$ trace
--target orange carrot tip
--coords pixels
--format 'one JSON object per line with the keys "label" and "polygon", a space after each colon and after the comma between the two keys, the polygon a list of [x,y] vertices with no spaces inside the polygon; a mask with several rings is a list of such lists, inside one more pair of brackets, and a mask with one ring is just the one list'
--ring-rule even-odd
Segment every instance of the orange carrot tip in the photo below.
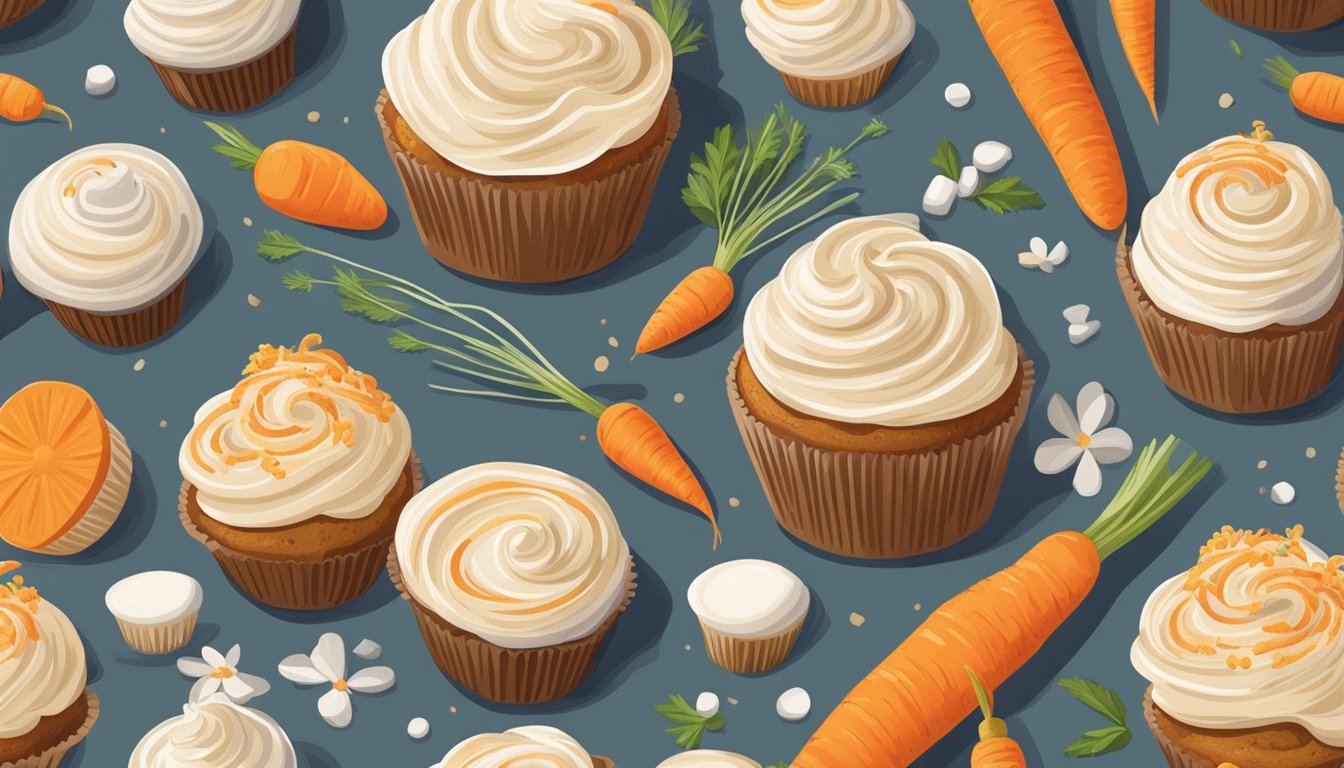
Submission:
{"label": "orange carrot tip", "polygon": [[5,561],[0,561],[0,578],[20,568],[20,563],[13,560],[7,560]]}
{"label": "orange carrot tip", "polygon": [[33,84],[14,75],[0,72],[0,117],[15,123],[25,123],[33,121],[45,114],[53,114],[61,117],[67,122],[68,130],[73,131],[73,124],[69,114],[60,107],[47,103],[44,92]]}

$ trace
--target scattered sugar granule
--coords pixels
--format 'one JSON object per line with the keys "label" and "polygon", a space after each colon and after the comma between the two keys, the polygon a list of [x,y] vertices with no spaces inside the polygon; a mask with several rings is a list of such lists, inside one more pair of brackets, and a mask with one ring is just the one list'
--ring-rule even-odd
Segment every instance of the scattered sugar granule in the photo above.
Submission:
{"label": "scattered sugar granule", "polygon": [[362,640],[354,647],[353,652],[355,656],[365,660],[375,660],[381,655],[382,647],[379,643],[366,638]]}
{"label": "scattered sugar granule", "polygon": [[616,349],[619,345],[618,339],[614,336],[608,337],[608,342],[609,346]]}
{"label": "scattered sugar granule", "polygon": [[810,712],[811,702],[810,696],[807,691],[800,687],[788,689],[778,697],[777,704],[777,713],[780,718],[793,723],[805,719]]}
{"label": "scattered sugar granule", "polygon": [[1259,487],[1258,491],[1260,495],[1265,495],[1266,491],[1266,487],[1262,486],[1260,487]]}
{"label": "scattered sugar granule", "polygon": [[253,227],[253,220],[249,217],[244,216],[242,220],[243,224],[248,227]]}
{"label": "scattered sugar granule", "polygon": [[851,612],[849,619],[850,623],[855,627],[862,627],[866,621],[866,617],[857,612]]}
{"label": "scattered sugar granule", "polygon": [[116,76],[112,68],[106,65],[100,64],[89,68],[86,73],[85,87],[86,93],[92,96],[100,96],[108,93],[116,86]]}
{"label": "scattered sugar granule", "polygon": [[685,395],[682,393],[675,393],[673,397],[674,403],[680,404],[685,401]]}
{"label": "scattered sugar granule", "polygon": [[922,609],[922,605],[921,603],[918,603],[914,604],[914,610],[917,611],[921,611]]}
{"label": "scattered sugar granule", "polygon": [[249,293],[247,297],[247,301],[250,306],[254,308],[261,306],[261,299],[254,294]]}
{"label": "scattered sugar granule", "polygon": [[161,127],[160,129],[160,133],[162,134],[166,134],[166,127]]}
{"label": "scattered sugar granule", "polygon": [[598,356],[594,362],[594,367],[595,371],[601,373],[608,370],[610,363],[609,359],[605,356]]}
{"label": "scattered sugar granule", "polygon": [[726,700],[730,705],[735,706],[740,702],[737,699],[729,696]]}
{"label": "scattered sugar granule", "polygon": [[1275,504],[1282,505],[1286,505],[1292,502],[1295,497],[1295,489],[1289,482],[1281,481],[1272,486],[1270,492],[1270,498]]}
{"label": "scattered sugar granule", "polygon": [[972,98],[972,91],[966,84],[959,82],[950,83],[945,89],[944,96],[948,105],[956,109],[961,109],[969,105]]}
{"label": "scattered sugar granule", "polygon": [[348,116],[344,116],[346,117],[343,117],[343,122],[344,124],[348,124],[350,122],[350,118]]}
{"label": "scattered sugar granule", "polygon": [[1267,460],[1263,460],[1258,461],[1256,467],[1261,470],[1265,469],[1268,465]]}
{"label": "scattered sugar granule", "polygon": [[1229,93],[1224,92],[1219,98],[1218,103],[1221,109],[1229,109],[1235,102],[1234,97]]}
{"label": "scattered sugar granule", "polygon": [[702,717],[708,718],[712,717],[718,713],[720,708],[720,701],[718,696],[711,692],[706,691],[699,694],[696,700],[695,707],[698,714]]}
{"label": "scattered sugar granule", "polygon": [[159,427],[161,428],[165,428],[169,425],[168,424],[167,420],[161,420],[159,423]]}
{"label": "scattered sugar granule", "polygon": [[604,326],[608,323],[607,318],[601,318],[600,321],[600,325]]}
{"label": "scattered sugar granule", "polygon": [[429,723],[424,717],[417,717],[410,720],[407,727],[407,732],[410,737],[415,740],[421,740],[425,738],[429,735],[430,729]]}
{"label": "scattered sugar granule", "polygon": [[729,505],[735,508],[740,506],[741,502],[737,497],[729,497]]}
{"label": "scattered sugar granule", "polygon": [[140,358],[134,363],[133,368],[134,371],[138,372],[144,369],[146,362],[144,358]]}
{"label": "scattered sugar granule", "polygon": [[320,112],[314,110],[307,113],[307,119],[309,123],[316,123],[320,121],[321,117]]}
{"label": "scattered sugar granule", "polygon": [[692,646],[689,644],[684,645],[684,650],[688,652],[692,650]]}
{"label": "scattered sugar granule", "polygon": [[458,710],[455,706],[451,706],[450,705],[449,710],[451,714],[456,714]]}
{"label": "scattered sugar granule", "polygon": [[1313,459],[1316,457],[1317,453],[1316,449],[1313,447],[1307,447],[1305,450],[1305,456],[1309,459]]}
{"label": "scattered sugar granule", "polygon": [[580,441],[585,441],[588,439],[588,435],[586,433],[580,435],[579,438]]}

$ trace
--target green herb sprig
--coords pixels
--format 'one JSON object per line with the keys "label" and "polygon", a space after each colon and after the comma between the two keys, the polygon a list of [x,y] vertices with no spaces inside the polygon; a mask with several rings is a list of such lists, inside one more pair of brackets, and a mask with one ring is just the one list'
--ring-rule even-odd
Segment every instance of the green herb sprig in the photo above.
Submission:
{"label": "green herb sprig", "polygon": [[1109,726],[1088,731],[1063,748],[1065,756],[1073,758],[1098,756],[1121,750],[1132,741],[1132,733],[1127,724],[1127,715],[1125,706],[1119,695],[1112,690],[1096,682],[1081,678],[1070,678],[1061,681],[1059,685],[1082,704],[1101,715],[1110,722]]}
{"label": "green herb sprig", "polygon": [[1229,39],[1229,46],[1234,55],[1239,58],[1243,58],[1243,52],[1238,42],[1234,39]]}
{"label": "green herb sprig", "polygon": [[651,0],[652,16],[665,32],[670,42],[674,57],[696,52],[708,38],[703,22],[693,22],[690,17],[688,0]]}
{"label": "green herb sprig", "polygon": [[[982,179],[979,188],[967,198],[984,209],[996,214],[1003,214],[1045,207],[1045,203],[1036,191],[1022,182],[1022,178],[1015,176],[996,178],[987,183]],[[960,153],[950,140],[944,138],[929,161],[941,174],[959,182],[962,166]]]}
{"label": "green herb sprig", "polygon": [[726,721],[722,713],[717,713],[710,717],[701,716],[682,696],[674,694],[670,696],[667,702],[655,706],[655,710],[672,724],[665,732],[675,735],[677,744],[686,750],[699,748],[706,731],[719,732],[726,726]]}

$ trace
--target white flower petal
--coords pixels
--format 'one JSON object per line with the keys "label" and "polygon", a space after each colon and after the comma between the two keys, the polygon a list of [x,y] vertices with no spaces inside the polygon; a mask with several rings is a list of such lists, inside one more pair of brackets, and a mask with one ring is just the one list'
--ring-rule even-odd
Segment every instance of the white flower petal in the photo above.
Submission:
{"label": "white flower petal", "polygon": [[314,666],[310,658],[302,654],[294,654],[281,661],[278,668],[279,673],[286,679],[301,685],[312,685],[335,682],[330,680]]}
{"label": "white flower petal", "polygon": [[249,686],[253,692],[253,697],[260,696],[264,694],[270,690],[271,686],[267,680],[258,676],[244,673],[238,673],[237,677]]}
{"label": "white flower petal", "polygon": [[1043,442],[1037,449],[1034,459],[1035,467],[1042,473],[1051,475],[1061,473],[1078,461],[1083,452],[1074,439],[1066,438],[1052,438]]}
{"label": "white flower petal", "polygon": [[1050,424],[1062,435],[1069,438],[1075,438],[1079,433],[1079,426],[1074,414],[1063,397],[1055,393],[1048,404],[1047,414]]}
{"label": "white flower petal", "polygon": [[189,694],[189,701],[196,702],[201,702],[208,698],[219,690],[220,686],[220,679],[208,676],[199,678],[192,688]]}
{"label": "white flower petal", "polygon": [[349,693],[332,688],[318,700],[318,711],[322,718],[331,726],[337,728],[346,728],[352,720],[353,710]]}
{"label": "white flower petal", "polygon": [[1041,261],[1037,266],[1039,270],[1045,274],[1052,274],[1056,266],[1047,261]]}
{"label": "white flower petal", "polygon": [[1111,464],[1125,460],[1132,454],[1133,444],[1130,435],[1122,429],[1115,427],[1110,427],[1099,431],[1092,435],[1088,450],[1100,464]]}
{"label": "white flower petal", "polygon": [[1083,433],[1090,435],[1112,420],[1114,409],[1114,401],[1105,391],[1100,383],[1093,381],[1085,385],[1080,391],[1077,398],[1077,412],[1080,429]]}
{"label": "white flower petal", "polygon": [[317,645],[310,656],[313,666],[326,677],[328,681],[334,682],[345,677],[346,659],[344,642],[340,636],[334,633],[325,633],[320,637]]}
{"label": "white flower petal", "polygon": [[1048,243],[1042,238],[1037,236],[1031,238],[1029,242],[1030,251],[1035,255],[1042,259],[1046,259],[1048,255]]}
{"label": "white flower petal", "polygon": [[236,703],[243,704],[252,698],[255,693],[254,689],[244,680],[238,676],[223,678],[221,687],[226,695]]}
{"label": "white flower petal", "polygon": [[361,693],[377,693],[387,690],[392,687],[395,682],[395,675],[393,670],[386,666],[377,666],[358,671],[347,680],[350,689]]}
{"label": "white flower petal", "polygon": [[241,648],[239,644],[234,644],[229,650],[226,655],[226,662],[225,666],[232,668],[236,668],[241,658]]}
{"label": "white flower petal", "polygon": [[1102,476],[1099,465],[1089,452],[1084,451],[1074,476],[1073,483],[1074,488],[1081,496],[1090,497],[1097,495],[1102,487]]}
{"label": "white flower petal", "polygon": [[207,676],[215,669],[202,659],[193,657],[185,657],[177,660],[177,668],[180,673],[186,676],[197,678]]}
{"label": "white flower petal", "polygon": [[226,658],[212,647],[207,646],[202,648],[202,659],[213,669],[226,666],[230,666]]}

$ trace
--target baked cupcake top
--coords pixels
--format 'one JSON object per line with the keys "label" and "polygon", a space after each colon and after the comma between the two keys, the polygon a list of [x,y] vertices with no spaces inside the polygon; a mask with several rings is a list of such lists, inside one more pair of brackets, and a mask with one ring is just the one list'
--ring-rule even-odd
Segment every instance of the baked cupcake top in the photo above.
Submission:
{"label": "baked cupcake top", "polygon": [[610,149],[631,144],[651,129],[670,89],[673,55],[666,34],[653,18],[631,0],[434,0],[427,12],[393,37],[383,55],[383,77],[392,102],[417,136],[447,160],[470,171],[491,176],[533,176],[561,174],[589,164]]}
{"label": "baked cupcake top", "polygon": [[411,431],[407,418],[371,376],[351,368],[341,355],[331,349],[317,349],[322,337],[311,333],[295,348],[261,345],[243,372],[244,378],[232,389],[209,399],[195,414],[195,424],[180,448],[179,465],[184,478],[197,489],[196,500],[203,512],[220,523],[237,528],[271,528],[295,524],[321,516],[337,519],[360,519],[376,511],[394,487],[411,456]]}
{"label": "baked cupcake top", "polygon": [[149,571],[132,575],[117,582],[105,593],[105,603],[108,609],[118,620],[144,626],[153,626],[174,623],[198,611],[203,603],[203,591],[198,581],[187,575],[170,571]]}
{"label": "baked cupcake top", "polygon": [[775,70],[789,74],[818,79],[840,79],[861,74],[894,59],[908,47],[913,38],[916,26],[914,17],[904,0],[742,0],[741,7],[748,40]]}
{"label": "baked cupcake top", "polygon": [[1138,672],[1153,683],[1153,702],[1180,722],[1199,728],[1238,729],[1285,723],[1301,724],[1320,742],[1344,747],[1344,639],[1340,635],[1344,618],[1344,557],[1329,558],[1302,538],[1301,525],[1281,535],[1224,528],[1206,543],[1194,568],[1163,583],[1148,600],[1142,612],[1139,635],[1132,647],[1131,660]]}
{"label": "baked cupcake top", "polygon": [[133,45],[146,57],[160,64],[187,70],[220,70],[247,63],[262,56],[281,42],[296,24],[302,0],[131,0],[124,15],[125,30]]}
{"label": "baked cupcake top", "polygon": [[745,559],[722,563],[703,572],[691,584],[688,590],[689,604],[700,620],[712,628],[729,635],[746,638],[772,636],[788,630],[803,620],[810,606],[810,593],[802,581],[788,569],[769,561]]}
{"label": "baked cupcake top", "polygon": [[1003,325],[999,300],[990,275],[974,256],[950,244],[930,241],[918,231],[918,220],[906,213],[848,219],[834,226],[790,256],[778,276],[763,287],[750,302],[743,325],[746,356],[765,390],[784,405],[806,414],[834,421],[896,427],[930,424],[963,416],[993,403],[1011,385],[1018,367],[1017,344]]}
{"label": "baked cupcake top", "polygon": [[551,646],[586,637],[599,629],[626,600],[632,577],[630,553],[610,506],[596,490],[576,478],[553,469],[529,464],[499,462],[474,465],[450,474],[417,494],[403,509],[394,541],[403,584],[417,602],[456,626],[501,647],[523,649]]}
{"label": "baked cupcake top", "polygon": [[[67,616],[54,605],[42,599],[35,588],[25,585],[22,576],[14,575],[11,580],[0,585],[0,739],[16,738],[32,731],[42,718],[60,714],[84,695],[87,679],[85,652],[77,631]],[[16,562],[0,562],[0,577],[9,574],[19,566]]]}
{"label": "baked cupcake top", "polygon": [[1249,333],[1272,325],[1301,326],[1323,317],[1336,300],[1344,283],[1344,231],[1329,182],[1319,164],[1306,152],[1293,144],[1236,136],[1215,141],[1183,159],[1158,195],[1144,209],[1141,228],[1132,252],[1134,275],[1156,307],[1183,319],[1233,333]]}
{"label": "baked cupcake top", "polygon": [[573,738],[559,729],[545,726],[524,726],[497,733],[481,734],[467,739],[453,748],[435,768],[508,768],[512,766],[526,766],[530,768],[594,768],[594,762],[587,751]]}
{"label": "baked cupcake top", "polygon": [[183,174],[168,158],[148,148],[130,144],[98,144],[79,149],[49,166],[26,185],[16,202],[9,229],[10,262],[16,278],[32,293],[43,299],[95,313],[122,313],[138,310],[163,298],[187,273],[199,255],[203,234],[202,212]]}
{"label": "baked cupcake top", "polygon": [[761,768],[760,763],[739,754],[716,750],[694,750],[673,756],[659,764],[656,768]]}
{"label": "baked cupcake top", "polygon": [[294,749],[286,733],[271,717],[260,711],[232,703],[224,694],[216,694],[201,702],[185,704],[182,715],[168,719],[147,733],[136,746],[129,760],[129,768],[295,768],[297,761]]}

